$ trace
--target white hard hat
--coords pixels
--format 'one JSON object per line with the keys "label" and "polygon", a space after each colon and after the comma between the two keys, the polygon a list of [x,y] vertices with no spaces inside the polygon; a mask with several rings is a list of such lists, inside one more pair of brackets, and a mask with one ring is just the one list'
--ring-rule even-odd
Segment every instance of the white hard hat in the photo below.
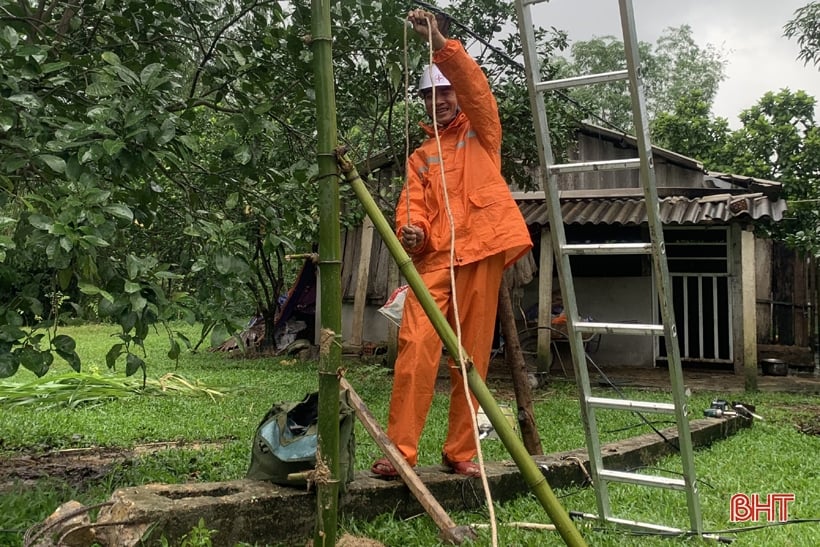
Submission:
{"label": "white hard hat", "polygon": [[452,86],[448,79],[444,76],[436,65],[433,64],[425,66],[422,72],[418,88],[420,92],[433,87]]}

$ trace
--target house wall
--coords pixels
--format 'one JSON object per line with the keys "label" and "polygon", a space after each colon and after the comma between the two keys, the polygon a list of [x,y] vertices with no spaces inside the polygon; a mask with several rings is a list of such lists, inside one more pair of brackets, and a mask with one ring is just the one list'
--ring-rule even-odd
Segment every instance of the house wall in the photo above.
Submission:
{"label": "house wall", "polygon": [[[651,277],[635,277],[631,278],[580,278],[575,280],[576,296],[580,315],[604,322],[621,322],[652,323],[652,296]],[[599,343],[589,344],[591,358],[600,366],[654,366],[652,337],[603,335]],[[388,341],[389,321],[377,311],[381,304],[370,303],[365,307],[363,343],[384,344]],[[353,322],[353,301],[345,301],[342,307],[343,338],[348,341],[352,336],[350,329]],[[521,305],[524,310],[537,303],[537,279],[524,288]],[[556,346],[567,368],[572,366],[567,344],[563,342],[556,342]],[[617,290],[602,291],[600,287],[617,287]],[[558,288],[558,280],[554,279],[554,286]]]}
{"label": "house wall", "polygon": [[[730,232],[730,252],[734,257],[731,278],[734,306],[732,331],[735,335],[735,371],[741,375],[751,352],[749,346],[763,329],[764,319],[768,306],[760,306],[769,296],[766,280],[770,277],[760,273],[768,270],[770,261],[766,260],[767,242],[751,240],[751,233],[747,233],[747,241],[740,244],[740,235],[745,232],[738,227]],[[576,277],[574,281],[579,312],[582,317],[589,317],[598,322],[631,322],[649,324],[657,322],[657,318],[653,317],[654,294],[651,275],[629,277]],[[598,366],[625,366],[654,367],[654,338],[647,336],[602,335],[599,344],[588,345],[591,357]],[[376,295],[368,287],[368,303],[364,311],[362,342],[384,345],[390,340],[389,321],[377,311],[389,294]],[[347,274],[348,284],[342,310],[343,335],[346,342],[352,339],[351,327],[354,323],[352,294],[356,276]],[[538,278],[521,290],[520,302],[516,301],[516,309],[527,310],[538,303]],[[749,315],[738,302],[748,303],[752,293],[752,310],[757,297],[757,321],[750,323],[744,319]],[[555,345],[565,366],[571,368],[571,359],[566,342],[557,341]],[[390,260],[389,256],[380,256],[385,250],[381,249],[374,253],[380,257],[371,261],[371,268],[378,269],[375,265]],[[384,272],[381,273],[382,281],[372,285],[384,288]],[[553,278],[553,288],[558,289],[558,280]],[[753,290],[744,287],[744,283],[752,283]],[[750,336],[742,334],[748,328],[752,329]],[[752,248],[750,244],[754,244],[753,257],[749,254]],[[750,276],[749,268],[757,270]],[[745,246],[746,252],[740,253]]]}
{"label": "house wall", "polygon": [[[378,312],[378,308],[382,305],[368,304],[364,310],[362,341],[364,345],[370,343],[378,345],[386,344],[388,339],[388,319]],[[353,339],[352,327],[354,320],[353,303],[352,302],[343,302],[342,309],[342,330],[343,340],[347,341]]]}
{"label": "house wall", "polygon": [[[652,292],[651,277],[596,277],[574,279],[576,298],[580,317],[588,317],[597,322],[619,322],[652,323]],[[649,367],[654,366],[654,353],[652,336],[601,335],[600,341],[587,344],[590,356],[596,364],[603,366],[630,366]],[[537,302],[537,280],[525,287],[522,306],[525,310]],[[566,342],[557,341],[554,346],[561,354],[561,359],[566,367],[572,367]],[[553,287],[559,288],[558,278],[553,278]]]}
{"label": "house wall", "polygon": [[[648,324],[654,322],[652,308],[654,302],[651,277],[630,277],[628,278],[579,278],[575,282],[579,313],[583,316],[588,316],[599,322],[630,322]],[[591,356],[599,365],[649,367],[654,366],[653,336],[602,335],[597,351]]]}
{"label": "house wall", "polygon": [[[629,171],[600,171],[562,175],[559,184],[561,190],[581,190],[619,188],[639,188],[639,173],[636,169]],[[581,133],[578,137],[577,147],[570,152],[570,161],[592,161],[636,158],[637,150],[631,146],[619,146],[611,140]],[[660,154],[654,154],[656,185],[660,187],[672,187],[683,188],[687,187],[702,188],[703,182],[703,172],[689,167],[685,167],[672,163]]]}
{"label": "house wall", "polygon": [[[386,246],[378,233],[373,233],[372,238],[366,294],[368,303],[381,305],[393,289],[387,287],[389,261],[393,260]],[[362,239],[363,226],[360,225],[354,228],[344,230],[341,237],[342,249],[342,258],[341,279],[343,300],[352,302],[356,293],[358,278],[358,268],[361,261]]]}
{"label": "house wall", "polygon": [[772,241],[757,238],[755,244],[755,257],[756,308],[757,324],[757,339],[759,343],[770,344],[772,339],[772,310],[771,303],[772,285],[771,281],[772,273]]}

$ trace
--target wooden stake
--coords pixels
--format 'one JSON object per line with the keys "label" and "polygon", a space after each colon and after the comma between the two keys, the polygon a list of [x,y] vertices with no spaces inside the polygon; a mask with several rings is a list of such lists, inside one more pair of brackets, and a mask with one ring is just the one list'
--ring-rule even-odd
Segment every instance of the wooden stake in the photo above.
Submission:
{"label": "wooden stake", "polygon": [[357,416],[367,431],[397,471],[406,485],[441,531],[441,538],[455,544],[460,544],[467,539],[476,539],[475,533],[467,526],[457,526],[423,483],[391,440],[350,384],[345,378],[341,378],[340,385],[342,389],[348,390],[349,401]]}

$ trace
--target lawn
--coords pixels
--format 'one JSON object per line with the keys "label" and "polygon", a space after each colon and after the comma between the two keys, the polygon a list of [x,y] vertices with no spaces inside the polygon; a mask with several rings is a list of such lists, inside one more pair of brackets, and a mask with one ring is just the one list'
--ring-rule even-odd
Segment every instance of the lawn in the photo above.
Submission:
{"label": "lawn", "polygon": [[[64,395],[70,368],[58,359],[46,378],[59,398],[43,398],[39,404],[11,404],[10,398],[0,402],[0,545],[22,546],[24,530],[46,518],[61,503],[73,499],[89,506],[106,500],[115,488],[155,482],[171,483],[230,480],[243,477],[249,463],[251,439],[261,417],[274,402],[299,400],[317,387],[317,363],[289,358],[234,358],[204,351],[195,354],[184,352],[178,363],[168,359],[164,336],[157,335],[145,346],[148,375],[152,388],[142,395],[122,390],[124,365],[119,363],[111,386],[95,386],[85,402]],[[744,400],[755,405],[767,420],[695,454],[706,530],[720,531],[738,546],[820,545],[820,399],[817,395],[744,394]],[[545,453],[581,448],[584,442],[574,384],[556,382],[535,392],[535,412]],[[612,488],[613,507],[619,516],[686,528],[686,505],[680,493],[625,487]],[[387,545],[428,546],[438,544],[436,527],[427,516],[400,521],[387,514],[373,522],[343,521],[343,532],[371,538]],[[563,545],[556,533],[505,527],[505,522],[548,522],[543,509],[531,495],[496,506],[499,545]],[[788,506],[790,523],[781,526],[763,522],[732,523],[729,519],[729,499],[736,493],[756,494],[791,493],[796,497]],[[346,361],[348,379],[381,423],[385,423],[391,380],[389,371],[375,362]],[[76,338],[85,372],[109,378],[105,358],[115,327],[96,325],[64,328],[63,332]],[[444,392],[437,394],[420,447],[420,466],[437,465],[446,425],[447,398]],[[621,530],[599,530],[586,526],[581,531],[590,545],[631,545],[706,544],[700,539],[666,539],[629,535]],[[621,439],[649,431],[627,413],[602,413],[600,424],[603,442]],[[592,488],[556,492],[567,510],[597,514]],[[359,423],[356,427],[356,468],[364,470],[381,454]],[[482,442],[485,461],[509,460],[509,456],[500,441]],[[488,522],[488,511],[455,511],[450,516],[459,524]],[[494,380],[489,385],[500,403],[514,403],[510,385]],[[693,418],[719,394],[704,391],[692,394]],[[636,391],[625,394],[631,399],[663,400],[664,394]],[[34,376],[26,371],[2,382],[4,386],[34,381]],[[680,463],[671,457],[656,464],[661,469],[680,469]],[[476,545],[491,545],[490,532],[481,530]],[[195,339],[195,328],[176,325]],[[6,387],[2,394],[16,393]],[[164,392],[158,383],[164,377]]]}

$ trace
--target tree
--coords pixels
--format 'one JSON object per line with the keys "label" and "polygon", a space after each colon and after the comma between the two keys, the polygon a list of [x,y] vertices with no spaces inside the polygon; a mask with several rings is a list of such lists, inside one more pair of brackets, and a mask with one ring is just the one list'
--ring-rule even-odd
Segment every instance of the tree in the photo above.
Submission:
{"label": "tree", "polygon": [[[0,376],[12,375],[21,365],[42,376],[52,363],[52,350],[78,369],[81,363],[70,338],[55,333],[62,314],[83,310],[120,325],[121,332],[107,359],[110,367],[124,356],[127,375],[146,368],[138,350],[153,324],[181,317],[221,326],[224,334],[238,326],[237,314],[255,300],[274,310],[284,282],[283,252],[313,240],[315,197],[310,177],[315,170],[304,152],[312,149],[310,126],[314,118],[309,85],[297,85],[306,78],[305,45],[297,29],[284,24],[287,15],[276,2],[162,2],[158,0],[69,4],[57,0],[40,5],[0,0],[0,71],[0,182],[3,186],[1,255],[6,286],[0,305]],[[171,358],[179,354],[181,338],[168,329]]]}
{"label": "tree", "polygon": [[820,68],[820,2],[813,1],[796,10],[792,19],[788,21],[784,27],[784,36],[791,38],[796,38],[800,49],[797,58],[807,64],[811,63]]}
{"label": "tree", "polygon": [[739,114],[743,127],[732,133],[727,145],[733,173],[778,181],[782,183],[784,196],[789,205],[787,214],[782,222],[768,226],[771,236],[806,254],[820,256],[820,147],[820,130],[814,119],[816,100],[802,91],[793,92],[787,89],[776,92],[767,92],[756,105]]}
{"label": "tree", "polygon": [[[165,325],[171,358],[189,342],[167,326],[172,318],[203,322],[203,335],[218,341],[238,330],[253,307],[273,324],[279,300],[294,272],[286,253],[310,251],[316,240],[315,106],[311,82],[310,7],[304,0],[284,4],[268,0],[135,0],[69,3],[53,0],[36,3],[0,0],[0,194],[0,376],[12,375],[22,366],[42,376],[57,354],[78,370],[81,362],[72,341],[55,329],[71,315],[119,324],[119,337],[107,357],[109,367],[125,361],[126,374],[147,370],[139,347],[155,326]],[[332,20],[346,22],[333,27],[339,138],[349,146],[352,158],[361,159],[386,146],[403,163],[405,133],[400,113],[406,102],[420,120],[420,105],[403,88],[403,6],[371,0],[347,0],[332,5]],[[474,35],[490,41],[500,25],[511,23],[511,6],[492,0],[460,2]],[[518,75],[506,77],[500,60],[487,64],[504,92],[502,116],[511,121],[507,135],[517,135],[515,123],[531,133],[531,123],[519,106],[527,103]],[[535,158],[532,142],[522,139],[507,149],[506,168],[513,175]],[[409,44],[409,71],[416,75],[425,58],[423,48]],[[395,188],[372,188],[389,212],[395,206]],[[343,186],[342,203],[351,204],[340,222],[352,223],[360,213]],[[508,54],[520,51],[515,37],[503,43]]]}
{"label": "tree", "polygon": [[714,170],[726,169],[731,161],[727,156],[726,148],[730,133],[728,122],[725,118],[711,116],[709,103],[704,98],[703,93],[699,90],[691,90],[677,101],[673,112],[662,112],[658,114],[651,126],[652,139],[654,144],[696,159]]}
{"label": "tree", "polygon": [[[700,91],[700,100],[711,106],[720,83],[725,77],[726,60],[723,52],[708,43],[704,48],[694,42],[691,26],[684,25],[674,28],[667,28],[657,41],[654,47],[646,42],[639,42],[638,46],[641,63],[641,72],[648,116],[651,121],[661,112],[672,112],[677,101],[693,91]],[[596,123],[608,123],[624,131],[632,130],[631,101],[626,82],[617,82],[574,89],[571,96],[586,107],[586,118]],[[592,74],[626,69],[626,63],[623,42],[610,35],[572,44],[570,57],[563,65],[560,73],[564,76]]]}

